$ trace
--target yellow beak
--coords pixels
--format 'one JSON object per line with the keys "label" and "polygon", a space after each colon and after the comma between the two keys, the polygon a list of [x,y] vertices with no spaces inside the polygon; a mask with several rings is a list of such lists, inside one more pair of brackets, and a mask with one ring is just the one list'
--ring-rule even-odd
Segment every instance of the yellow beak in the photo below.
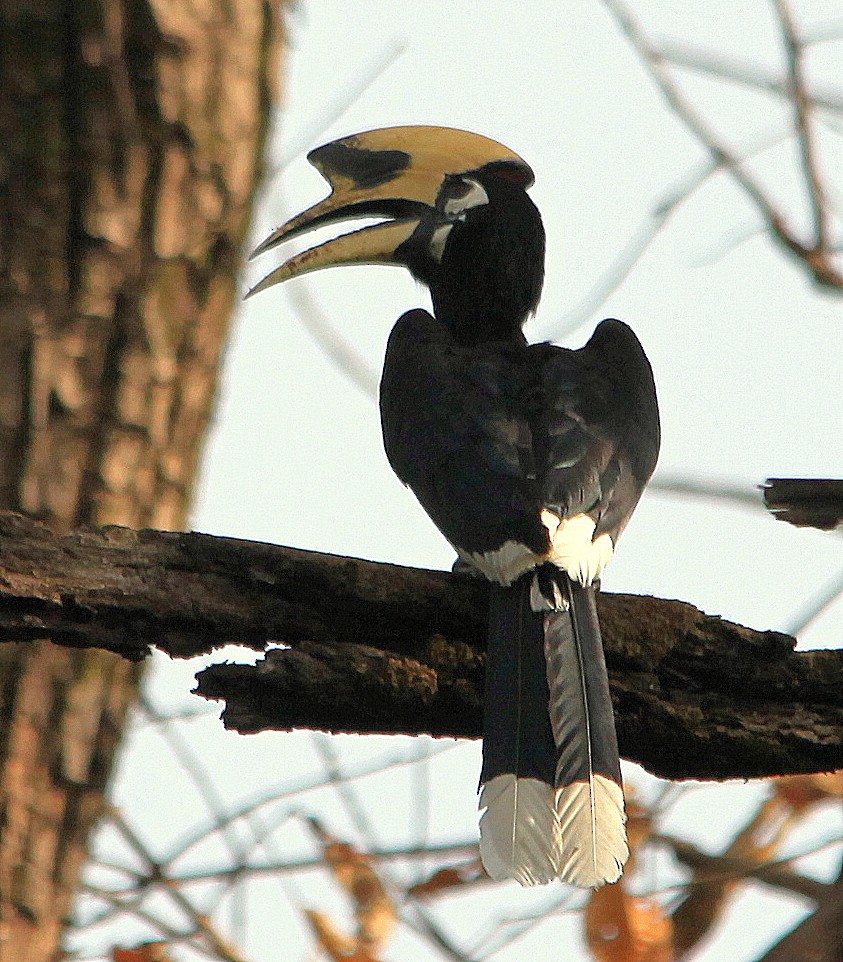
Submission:
{"label": "yellow beak", "polygon": [[493,165],[502,174],[527,189],[533,182],[533,172],[524,160],[500,143],[480,135],[452,128],[421,126],[405,126],[373,130],[337,140],[312,151],[307,158],[331,185],[330,195],[272,232],[254,251],[253,258],[308,230],[354,218],[382,216],[392,220],[348,233],[295,256],[276,269],[249,291],[247,297],[291,278],[326,267],[349,264],[400,263],[396,256],[397,248],[410,239],[424,217],[436,213],[439,194],[448,177],[463,175]]}

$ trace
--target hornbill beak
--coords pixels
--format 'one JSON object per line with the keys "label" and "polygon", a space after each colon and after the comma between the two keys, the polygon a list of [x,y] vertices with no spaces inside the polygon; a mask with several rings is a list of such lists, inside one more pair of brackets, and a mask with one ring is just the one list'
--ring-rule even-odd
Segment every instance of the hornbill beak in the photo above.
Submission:
{"label": "hornbill beak", "polygon": [[443,190],[450,180],[488,169],[526,189],[534,180],[532,169],[523,159],[503,145],[484,136],[452,128],[425,126],[403,126],[378,129],[349,136],[319,147],[308,154],[308,160],[331,185],[331,195],[278,228],[253,251],[252,258],[310,230],[355,218],[384,217],[390,220],[342,235],[290,258],[251,289],[247,297],[299,275],[327,267],[348,264],[405,263],[398,251],[423,223],[448,223],[449,217]]}

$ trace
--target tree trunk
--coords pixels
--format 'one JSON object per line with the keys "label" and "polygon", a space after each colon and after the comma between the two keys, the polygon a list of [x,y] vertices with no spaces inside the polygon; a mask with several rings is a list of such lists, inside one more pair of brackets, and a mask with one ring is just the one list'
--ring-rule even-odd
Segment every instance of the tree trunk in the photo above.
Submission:
{"label": "tree trunk", "polygon": [[[222,345],[236,294],[240,254],[258,181],[282,33],[278,4],[265,0],[167,0],[3,0],[0,14],[0,506],[36,516],[60,532],[86,521],[176,529],[185,525],[201,443],[212,405]],[[43,962],[58,957],[60,933],[71,907],[89,832],[96,820],[138,675],[136,667],[109,653],[71,650],[44,643],[0,647],[0,961]]]}

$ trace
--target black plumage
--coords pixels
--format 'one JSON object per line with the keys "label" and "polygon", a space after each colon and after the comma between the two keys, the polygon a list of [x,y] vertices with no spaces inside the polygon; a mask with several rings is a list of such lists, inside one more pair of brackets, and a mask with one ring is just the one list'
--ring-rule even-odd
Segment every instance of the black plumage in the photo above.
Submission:
{"label": "black plumage", "polygon": [[547,344],[527,345],[521,326],[539,302],[544,270],[544,233],[539,213],[526,192],[533,174],[521,158],[488,138],[444,128],[408,127],[369,131],[320,148],[310,158],[332,185],[332,195],[275,232],[258,250],[264,250],[311,227],[366,213],[391,220],[330,241],[284,263],[254,289],[259,290],[307,271],[340,263],[399,262],[430,288],[434,314],[414,309],[401,317],[390,334],[381,386],[381,419],[389,463],[463,559],[493,582],[489,629],[483,771],[481,777],[481,854],[490,876],[532,884],[557,878],[592,887],[617,878],[627,855],[619,762],[611,702],[594,597],[595,585],[655,466],[659,444],[659,420],[651,368],[631,328],[616,320],[602,321],[585,347],[574,351]]}

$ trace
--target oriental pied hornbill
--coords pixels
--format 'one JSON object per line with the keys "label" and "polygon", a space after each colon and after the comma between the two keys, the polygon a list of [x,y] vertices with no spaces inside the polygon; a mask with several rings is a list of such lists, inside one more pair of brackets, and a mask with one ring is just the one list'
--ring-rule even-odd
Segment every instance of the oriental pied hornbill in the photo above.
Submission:
{"label": "oriental pied hornbill", "polygon": [[380,401],[385,450],[393,468],[465,562],[492,582],[480,805],[481,856],[489,876],[530,885],[558,878],[586,888],[617,880],[628,854],[618,749],[594,594],[595,586],[654,469],[659,445],[659,419],[651,368],[636,335],[619,320],[604,320],[580,351],[526,342],[521,326],[538,304],[544,271],[544,231],[539,213],[526,192],[534,176],[522,158],[495,141],[460,130],[417,126],[375,130],[337,140],[313,151],[308,158],[332,186],[331,195],[278,229],[257,248],[256,255],[313,228],[349,219],[376,216],[389,220],[341,236],[291,258],[257,285],[251,294],[312,270],[341,264],[397,263],[430,288],[434,313],[414,309],[399,318],[388,341]]}

